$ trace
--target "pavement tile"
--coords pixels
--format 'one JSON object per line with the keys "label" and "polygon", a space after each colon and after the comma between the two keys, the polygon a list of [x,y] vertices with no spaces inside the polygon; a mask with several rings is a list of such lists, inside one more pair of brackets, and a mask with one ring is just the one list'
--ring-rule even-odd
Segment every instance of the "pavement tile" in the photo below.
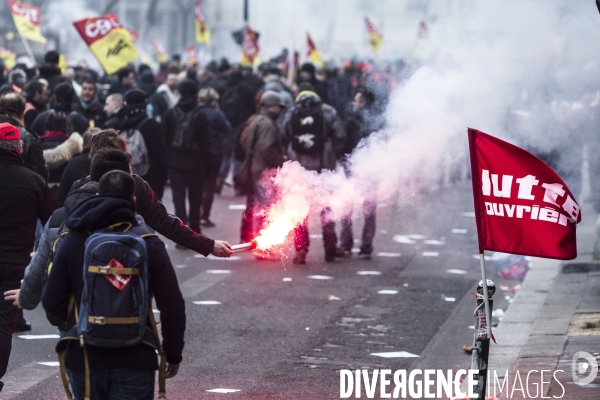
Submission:
{"label": "pavement tile", "polygon": [[[561,318],[539,318],[535,321],[532,334],[537,335],[563,335],[567,334],[569,327],[571,319],[570,317],[565,317]],[[568,315],[570,314],[564,313],[561,315]]]}
{"label": "pavement tile", "polygon": [[563,352],[567,338],[566,336],[544,335],[531,335],[528,340],[527,344],[523,348],[518,358],[552,356],[560,356]]}
{"label": "pavement tile", "polygon": [[534,321],[538,314],[542,304],[536,304],[524,303],[517,306],[511,305],[508,309],[504,316],[502,320],[504,322],[521,322],[519,321],[527,322]]}

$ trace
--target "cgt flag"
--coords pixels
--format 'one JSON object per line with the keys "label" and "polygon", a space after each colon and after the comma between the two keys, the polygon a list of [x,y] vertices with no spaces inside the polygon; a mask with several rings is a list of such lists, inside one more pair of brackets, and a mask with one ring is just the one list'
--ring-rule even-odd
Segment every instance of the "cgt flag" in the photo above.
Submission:
{"label": "cgt flag", "polygon": [[524,255],[565,260],[577,257],[576,240],[576,224],[581,221],[580,207],[563,181],[549,166],[532,154],[516,146],[474,129],[468,129],[474,202],[480,253],[487,250]]}
{"label": "cgt flag", "polygon": [[39,6],[37,7],[22,3],[16,0],[7,0],[16,28],[21,36],[31,41],[46,43],[47,39],[41,34],[40,25],[41,15]]}
{"label": "cgt flag", "polygon": [[247,25],[245,32],[242,45],[242,53],[241,64],[247,66],[252,66],[255,60],[258,56],[260,49],[258,45],[258,40],[253,30]]}
{"label": "cgt flag", "polygon": [[120,24],[115,14],[112,13],[107,15],[98,17],[91,17],[74,22],[73,24],[107,74],[113,74],[137,59],[137,51],[132,41],[130,32]]}
{"label": "cgt flag", "polygon": [[308,32],[307,35],[307,42],[308,50],[307,54],[309,58],[314,64],[320,68],[323,68],[324,66],[321,56]]}
{"label": "cgt flag", "polygon": [[[9,70],[11,70],[16,64],[16,53],[10,50],[0,47],[0,60],[2,60],[5,68]],[[1,74],[5,71],[0,70],[0,74]]]}
{"label": "cgt flag", "polygon": [[200,1],[196,1],[195,6],[195,19],[196,41],[197,43],[201,43],[210,44],[211,34],[210,36],[210,31],[207,26]]}
{"label": "cgt flag", "polygon": [[378,53],[383,42],[383,36],[367,16],[365,20],[367,28],[369,35],[369,42],[373,51],[376,53]]}

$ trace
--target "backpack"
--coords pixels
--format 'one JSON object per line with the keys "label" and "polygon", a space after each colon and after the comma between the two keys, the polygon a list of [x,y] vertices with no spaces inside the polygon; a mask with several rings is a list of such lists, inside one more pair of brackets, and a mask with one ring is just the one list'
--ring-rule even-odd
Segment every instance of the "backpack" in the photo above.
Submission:
{"label": "backpack", "polygon": [[[148,256],[145,238],[155,235],[138,226],[132,227],[131,223],[126,222],[112,225],[105,229],[93,233],[86,239],[83,274],[83,289],[80,303],[78,307],[74,304],[76,298],[72,296],[69,305],[69,314],[74,308],[76,325],[66,332],[56,347],[59,357],[64,386],[69,398],[70,392],[64,364],[64,352],[69,341],[75,340],[84,348],[86,372],[89,368],[84,346],[89,345],[102,348],[118,348],[135,346],[142,342],[156,349],[160,355],[159,394],[163,396],[165,391],[164,380],[166,361],[161,346],[152,310],[152,298],[149,288]],[[86,373],[86,399],[89,399],[90,388],[89,375]],[[152,329],[147,326],[148,319],[151,323]],[[124,230],[116,229],[125,226]]]}
{"label": "backpack", "polygon": [[308,104],[299,103],[294,109],[290,120],[292,136],[291,138],[292,148],[297,154],[312,155],[322,154],[324,147],[325,140],[324,129],[324,117],[321,104],[312,102]]}
{"label": "backpack", "polygon": [[145,176],[148,172],[150,168],[150,164],[148,152],[144,137],[140,131],[141,126],[149,119],[146,118],[132,128],[121,131],[119,136],[126,138],[129,151],[132,157],[132,164],[131,162],[132,173],[141,176]]}
{"label": "backpack", "polygon": [[173,111],[176,122],[176,127],[171,146],[172,149],[183,151],[198,150],[198,144],[195,139],[193,121],[196,115],[196,108],[187,112],[182,111],[179,107],[173,107]]}

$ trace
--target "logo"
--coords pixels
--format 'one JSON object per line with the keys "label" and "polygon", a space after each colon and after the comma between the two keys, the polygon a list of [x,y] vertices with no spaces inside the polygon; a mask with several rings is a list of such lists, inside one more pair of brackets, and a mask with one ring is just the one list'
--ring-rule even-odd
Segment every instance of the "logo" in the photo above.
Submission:
{"label": "logo", "polygon": [[[572,376],[574,384],[583,385],[587,385],[593,381],[598,374],[598,362],[592,354],[582,351],[578,351],[573,355],[572,362]],[[589,375],[583,379],[577,375],[584,375],[589,369]],[[580,359],[585,359],[587,362],[576,363]]]}
{"label": "logo", "polygon": [[312,125],[314,122],[314,118],[311,116],[307,116],[307,117],[300,119],[300,123],[302,126],[307,125]]}
{"label": "logo", "polygon": [[303,134],[296,137],[299,144],[303,145],[306,149],[309,149],[313,147],[315,143],[314,142],[315,135],[313,134]]}
{"label": "logo", "polygon": [[106,56],[107,58],[111,56],[118,56],[120,52],[124,49],[128,47],[130,47],[131,46],[122,39],[120,39],[115,46],[115,47],[109,49]]}
{"label": "logo", "polygon": [[90,23],[86,25],[85,30],[85,34],[88,38],[92,39],[99,35],[102,37],[106,35],[110,31],[115,28],[120,28],[121,26],[117,20],[109,19],[102,18]]}

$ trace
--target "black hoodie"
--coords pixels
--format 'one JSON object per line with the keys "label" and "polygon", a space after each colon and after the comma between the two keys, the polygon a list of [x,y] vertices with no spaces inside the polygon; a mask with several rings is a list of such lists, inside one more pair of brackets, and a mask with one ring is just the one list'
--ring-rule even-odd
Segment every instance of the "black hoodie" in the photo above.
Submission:
{"label": "black hoodie", "polygon": [[[91,232],[103,229],[114,223],[125,222],[138,225],[135,216],[135,204],[131,198],[115,195],[97,195],[81,202],[67,216],[66,223],[69,233],[63,240],[55,256],[52,269],[42,296],[42,305],[52,320],[66,321],[68,305],[71,293],[75,294],[76,304],[80,304],[83,287],[82,267],[84,260],[85,242]],[[149,266],[149,288],[161,313],[161,327],[164,349],[168,363],[179,364],[182,359],[186,319],[184,302],[175,273],[164,244],[158,237],[146,238]],[[86,346],[90,366],[91,370],[108,369],[130,369],[147,370],[158,369],[155,350],[143,343],[136,346],[112,349]],[[78,371],[84,371],[83,352],[79,344],[72,342],[65,355],[67,368]],[[70,316],[68,327],[75,325],[74,316]]]}

